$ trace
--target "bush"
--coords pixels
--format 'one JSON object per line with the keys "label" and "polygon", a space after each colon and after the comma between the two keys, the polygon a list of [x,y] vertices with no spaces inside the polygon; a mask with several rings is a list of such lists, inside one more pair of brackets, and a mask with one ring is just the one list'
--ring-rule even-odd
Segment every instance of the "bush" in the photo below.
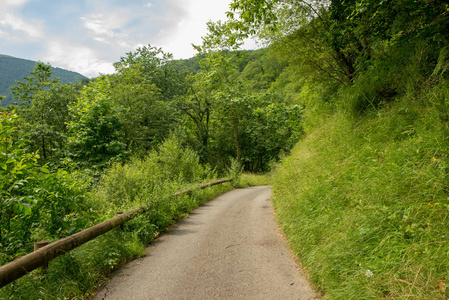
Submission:
{"label": "bush", "polygon": [[[134,158],[127,164],[116,163],[107,171],[92,198],[99,199],[105,208],[121,210],[125,207],[133,207],[147,203],[153,199],[162,198],[180,189],[187,184],[198,182],[206,178],[212,178],[216,175],[209,170],[207,170],[200,164],[198,155],[192,150],[188,148],[183,148],[176,139],[172,137],[166,140],[158,149],[151,152],[143,159],[138,158]],[[110,206],[111,201],[114,207]]]}
{"label": "bush", "polygon": [[1,230],[0,241],[3,260],[9,260],[33,250],[33,242],[43,239],[53,240],[84,228],[91,218],[90,205],[85,197],[87,181],[78,178],[77,174],[61,169],[52,171],[46,166],[39,166],[37,162],[39,155],[27,149],[27,139],[19,130],[16,124],[20,121],[15,114],[1,113],[0,118],[0,164],[0,222]]}

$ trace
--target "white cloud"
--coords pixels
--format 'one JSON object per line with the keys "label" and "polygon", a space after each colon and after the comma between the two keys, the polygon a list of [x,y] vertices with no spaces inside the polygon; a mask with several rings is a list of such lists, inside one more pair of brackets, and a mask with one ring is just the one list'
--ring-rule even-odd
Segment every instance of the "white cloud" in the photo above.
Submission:
{"label": "white cloud", "polygon": [[196,52],[191,45],[192,43],[197,44],[202,44],[201,36],[205,36],[207,33],[207,28],[206,23],[210,20],[214,21],[226,19],[225,13],[229,8],[229,1],[192,0],[182,1],[182,8],[185,12],[182,18],[175,19],[174,26],[170,28],[165,28],[165,30],[161,30],[156,38],[156,44],[168,52],[173,53],[175,58],[188,58],[194,56]]}
{"label": "white cloud", "polygon": [[53,66],[55,66],[78,72],[88,77],[93,77],[98,76],[98,73],[107,74],[115,72],[113,64],[98,58],[100,56],[93,50],[84,46],[70,45],[63,41],[52,41],[47,44],[47,51],[43,58],[44,60],[49,62]]}
{"label": "white cloud", "polygon": [[9,6],[20,6],[29,1],[27,0],[2,0],[1,2],[0,0],[0,4],[2,7]]}
{"label": "white cloud", "polygon": [[93,39],[96,41],[103,43],[107,43],[105,44],[109,43],[108,40],[104,39],[106,38],[100,37],[94,37]]}
{"label": "white cloud", "polygon": [[152,6],[152,3],[147,3],[142,6],[149,8]]}
{"label": "white cloud", "polygon": [[120,47],[130,49],[134,47],[128,42],[126,41],[118,41],[117,43]]}
{"label": "white cloud", "polygon": [[31,38],[36,39],[42,37],[43,35],[39,25],[35,23],[33,24],[28,23],[18,16],[11,14],[12,13],[7,13],[0,21],[0,25],[7,28],[11,28],[13,30],[17,31],[21,31],[28,35]]}
{"label": "white cloud", "polygon": [[96,35],[101,35],[109,37],[113,37],[114,35],[114,31],[112,30],[116,27],[110,25],[106,23],[103,14],[99,14],[95,15],[91,15],[86,17],[80,17],[83,22],[84,27],[90,30]]}
{"label": "white cloud", "polygon": [[133,20],[134,16],[125,12],[108,11],[103,14],[92,14],[84,16],[80,18],[82,20],[84,28],[88,29],[93,40],[106,44],[111,45],[111,49],[122,51],[116,48],[130,49],[130,45],[135,44],[135,41],[132,41],[131,33],[125,30],[124,28],[129,21]]}

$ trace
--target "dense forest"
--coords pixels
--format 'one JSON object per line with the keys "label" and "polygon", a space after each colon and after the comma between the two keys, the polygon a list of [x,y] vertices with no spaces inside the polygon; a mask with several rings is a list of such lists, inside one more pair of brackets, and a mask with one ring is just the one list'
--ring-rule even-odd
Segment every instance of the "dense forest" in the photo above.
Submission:
{"label": "dense forest", "polygon": [[[1,114],[0,189],[1,262],[6,262],[31,250],[32,241],[43,239],[53,240],[79,230],[115,211],[134,207],[152,195],[163,196],[179,187],[226,174],[236,176],[239,172],[270,173],[269,180],[273,185],[275,210],[282,229],[318,291],[330,299],[447,299],[447,271],[449,198],[448,175],[449,155],[448,126],[449,6],[445,1],[429,0],[380,1],[364,0],[337,1],[233,0],[225,22],[208,23],[209,33],[196,48],[199,56],[189,60],[173,61],[171,55],[149,45],[126,54],[114,64],[116,72],[84,83],[64,84],[58,79],[52,79],[50,65],[38,63],[30,75],[11,89],[14,97],[23,104],[6,106]],[[59,263],[71,273],[63,292],[75,298],[90,292],[89,276],[74,268],[76,256]],[[165,213],[148,215],[134,235],[147,242],[152,232],[162,230],[173,207],[166,207]],[[254,51],[237,50],[247,37],[258,37],[267,47]],[[57,288],[42,286],[31,280],[11,287],[5,293],[24,292],[31,287],[52,291]],[[110,258],[101,257],[102,265],[114,265],[120,261],[116,248]]]}

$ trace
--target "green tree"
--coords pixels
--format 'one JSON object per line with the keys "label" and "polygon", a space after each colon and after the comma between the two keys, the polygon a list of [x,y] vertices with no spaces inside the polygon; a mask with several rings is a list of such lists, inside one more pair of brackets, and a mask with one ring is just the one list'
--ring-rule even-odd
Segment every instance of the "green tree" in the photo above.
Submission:
{"label": "green tree", "polygon": [[52,72],[51,66],[42,62],[37,62],[34,70],[30,72],[31,76],[24,77],[25,82],[16,81],[17,85],[11,88],[13,94],[15,99],[26,103],[31,104],[36,94],[47,88],[51,86],[52,83],[59,82],[59,79],[50,79]]}
{"label": "green tree", "polygon": [[93,81],[82,90],[77,102],[69,107],[71,120],[68,124],[69,136],[69,146],[70,156],[82,166],[95,169],[101,169],[108,165],[111,160],[120,161],[124,159],[128,154],[122,129],[123,125],[120,120],[121,107],[115,107],[112,98],[112,91],[109,79],[106,75]]}
{"label": "green tree", "polygon": [[172,54],[164,52],[161,48],[156,48],[149,45],[147,46],[139,47],[136,51],[127,53],[126,56],[120,58],[120,61],[114,64],[114,66],[118,74],[122,74],[126,69],[131,68],[139,70],[142,80],[148,84],[152,84],[156,86],[161,98],[166,101],[171,100],[178,94],[183,93],[184,89],[182,77],[170,62],[172,59]]}
{"label": "green tree", "polygon": [[[18,229],[13,227],[15,218],[20,219],[22,224],[27,224],[31,213],[31,207],[34,201],[32,188],[28,183],[33,180],[39,169],[37,163],[38,155],[27,151],[26,146],[27,140],[21,136],[16,125],[18,117],[16,114],[11,114],[4,112],[0,114],[0,147],[0,199],[0,241],[2,250],[9,247],[8,241],[11,231],[13,232]],[[29,233],[25,227],[23,233],[18,243],[23,243]],[[10,248],[6,251],[10,252]]]}
{"label": "green tree", "polygon": [[223,92],[217,96],[217,101],[220,105],[220,113],[215,124],[214,140],[212,152],[218,155],[212,159],[221,162],[223,157],[235,156],[240,164],[246,171],[257,172],[269,171],[271,161],[278,161],[282,153],[288,152],[299,139],[303,133],[302,124],[302,109],[298,106],[289,106],[281,102],[277,102],[270,93],[244,93],[242,88],[236,85],[231,92]]}
{"label": "green tree", "polygon": [[202,66],[203,70],[200,72],[187,78],[187,92],[177,98],[176,107],[186,118],[186,123],[188,131],[196,137],[192,140],[193,148],[199,153],[202,163],[209,162],[209,144],[211,136],[210,129],[211,121],[214,113],[220,113],[215,100],[217,93],[227,85],[237,74],[236,68],[234,63],[235,53],[229,53],[219,52],[209,54],[199,62]]}
{"label": "green tree", "polygon": [[66,125],[69,116],[68,111],[68,106],[75,101],[79,90],[72,84],[63,85],[58,78],[54,79],[50,79],[52,67],[39,61],[29,77],[25,77],[25,82],[17,82],[17,85],[11,88],[16,99],[21,101],[21,105],[16,108],[26,122],[24,130],[31,133],[28,137],[33,146],[40,149],[44,160],[51,158],[56,153],[62,154],[65,144],[67,130]]}
{"label": "green tree", "polygon": [[178,73],[168,64],[171,56],[162,52],[162,50],[147,46],[138,49],[134,52],[129,53],[114,65],[118,73],[110,76],[112,92],[111,96],[115,106],[120,108],[120,120],[123,125],[123,129],[128,150],[139,152],[146,152],[151,149],[166,138],[176,122],[176,117],[171,102],[174,96],[178,94],[182,88],[182,80]]}
{"label": "green tree", "polygon": [[402,48],[412,41],[420,40],[435,41],[441,50],[448,39],[447,26],[449,22],[447,16],[447,4],[443,1],[413,0],[399,1],[375,1],[371,0],[327,1],[306,0],[302,1],[278,0],[234,0],[230,5],[227,23],[209,24],[209,33],[203,40],[202,50],[230,47],[250,36],[255,36],[280,45],[281,53],[301,66],[304,75],[320,73],[345,85],[351,85],[358,74],[366,69],[373,58],[385,54],[385,45],[398,43]]}
{"label": "green tree", "polygon": [[[189,77],[190,83],[188,92],[178,99],[177,107],[184,115],[185,127],[187,131],[187,142],[200,153],[201,161],[210,163],[220,169],[224,169],[232,156],[236,158],[240,166],[249,171],[268,171],[270,161],[279,159],[281,151],[288,151],[293,145],[293,141],[297,141],[302,131],[301,119],[302,111],[299,107],[290,107],[284,104],[282,99],[275,98],[266,91],[284,67],[275,62],[270,61],[265,51],[253,55],[245,53],[229,51],[208,52],[202,61],[203,71]],[[267,70],[260,77],[260,68]]]}

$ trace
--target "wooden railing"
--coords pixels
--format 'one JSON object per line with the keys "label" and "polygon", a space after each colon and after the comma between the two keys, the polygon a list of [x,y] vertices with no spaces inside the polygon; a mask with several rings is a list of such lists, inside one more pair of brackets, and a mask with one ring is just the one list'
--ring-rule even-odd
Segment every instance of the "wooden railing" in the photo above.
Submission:
{"label": "wooden railing", "polygon": [[[121,214],[115,217],[60,240],[54,242],[38,249],[30,253],[0,267],[0,288],[8,284],[34,270],[42,266],[46,266],[48,262],[61,255],[72,250],[93,239],[119,226],[150,209],[150,206],[143,206]],[[194,190],[204,189],[208,187],[232,181],[232,177],[231,179],[223,179],[198,186],[192,190],[185,190],[177,192],[169,197],[174,197],[190,193]]]}

